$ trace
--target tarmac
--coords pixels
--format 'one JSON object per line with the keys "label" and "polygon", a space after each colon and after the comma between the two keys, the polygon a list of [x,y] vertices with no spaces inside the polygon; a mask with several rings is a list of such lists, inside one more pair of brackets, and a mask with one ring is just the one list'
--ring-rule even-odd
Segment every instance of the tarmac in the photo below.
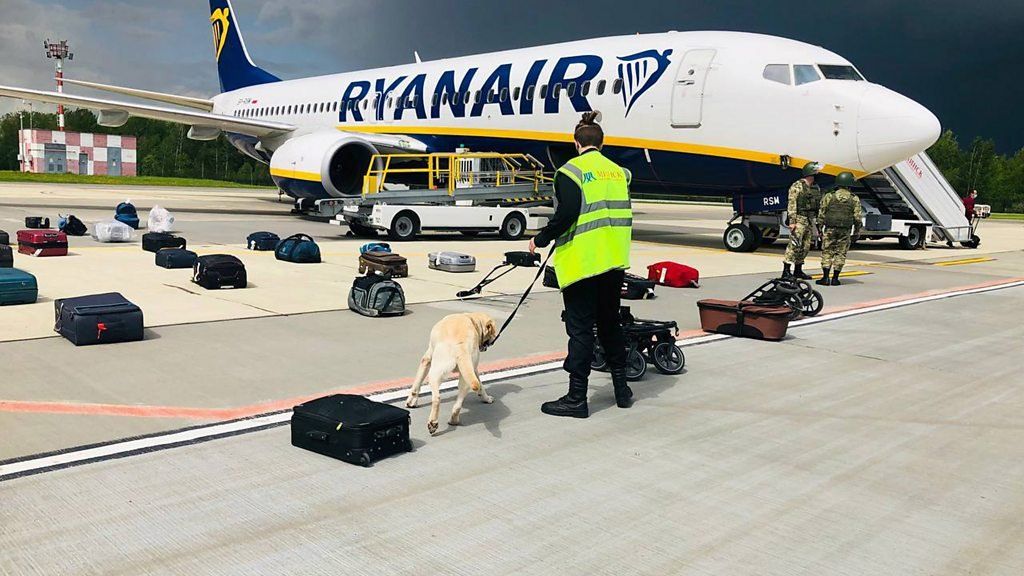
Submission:
{"label": "tarmac", "polygon": [[[88,223],[111,217],[115,203],[131,197],[141,212],[158,203],[176,213],[178,230],[199,253],[233,253],[246,263],[253,288],[208,292],[189,282],[189,272],[158,269],[138,242],[116,246],[73,237],[70,258],[37,259],[16,255],[16,264],[39,277],[42,299],[36,305],[0,308],[0,574],[334,574],[1019,574],[1024,572],[1024,392],[1018,366],[1024,329],[1024,222],[985,222],[979,250],[935,246],[908,253],[889,240],[858,245],[851,253],[842,287],[821,287],[827,306],[819,321],[798,321],[781,344],[705,336],[700,332],[695,302],[703,298],[741,298],[780,270],[781,246],[737,255],[720,247],[729,208],[700,205],[637,204],[633,269],[664,259],[688,263],[703,273],[700,289],[658,288],[656,300],[630,303],[636,316],[678,321],[688,369],[677,377],[650,374],[634,386],[639,402],[628,411],[615,408],[606,375],[594,375],[590,419],[566,421],[541,415],[537,405],[564,393],[564,338],[558,293],[543,288],[530,299],[499,344],[481,358],[492,406],[468,399],[459,428],[446,425],[452,394],[444,394],[441,434],[427,435],[425,407],[412,411],[415,451],[361,469],[290,447],[287,410],[300,401],[340,390],[388,400],[403,397],[434,322],[453,311],[482,310],[503,321],[533,274],[521,269],[490,286],[482,298],[460,301],[453,294],[472,285],[518,243],[440,235],[394,246],[410,261],[411,277],[403,280],[411,313],[398,319],[366,319],[344,309],[362,240],[344,236],[345,228],[292,216],[272,191],[0,185],[0,228],[14,233],[26,215],[55,215],[69,209]],[[52,333],[52,299],[118,290],[145,309],[147,334],[144,342],[77,349]],[[311,234],[322,245],[324,265],[298,266],[243,249],[245,236],[254,230]],[[425,254],[441,247],[477,255],[476,274],[451,274],[427,270]]]}

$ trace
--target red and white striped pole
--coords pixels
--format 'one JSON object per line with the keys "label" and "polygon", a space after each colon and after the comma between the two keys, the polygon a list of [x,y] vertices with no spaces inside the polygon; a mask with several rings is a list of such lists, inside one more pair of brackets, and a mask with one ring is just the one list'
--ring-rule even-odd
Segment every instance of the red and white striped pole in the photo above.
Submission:
{"label": "red and white striped pole", "polygon": [[[63,63],[64,59],[73,60],[73,53],[70,52],[68,43],[65,39],[53,44],[48,38],[44,43],[47,58],[56,59],[56,73],[57,93],[63,93]],[[64,108],[62,104],[58,104],[58,125],[60,131],[64,131],[65,125],[64,112]]]}
{"label": "red and white striped pole", "polygon": [[[57,92],[62,94],[63,90],[63,84],[62,80],[63,76],[62,66],[63,58],[57,58],[56,63],[56,70]],[[64,108],[62,104],[58,104],[58,127],[60,131],[64,131],[65,127]]]}

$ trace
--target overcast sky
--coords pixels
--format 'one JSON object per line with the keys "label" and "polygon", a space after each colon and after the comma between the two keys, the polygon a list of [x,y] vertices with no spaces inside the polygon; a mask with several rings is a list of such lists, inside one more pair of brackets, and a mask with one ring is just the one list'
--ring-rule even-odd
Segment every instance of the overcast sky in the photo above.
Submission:
{"label": "overcast sky", "polygon": [[[430,59],[608,35],[673,30],[741,30],[778,35],[821,45],[853,61],[868,78],[917,100],[936,113],[945,127],[954,129],[964,143],[976,136],[993,138],[1002,152],[1024,148],[1024,117],[1019,110],[1024,99],[1024,0],[819,0],[815,1],[707,0],[590,0],[586,2],[542,0],[506,2],[474,0],[232,0],[249,49],[256,63],[283,78],[339,72],[412,61],[413,50]],[[43,56],[42,43],[47,38],[69,38],[76,57],[65,72],[69,77],[206,97],[217,92],[207,0],[0,0],[0,83],[44,89],[52,88],[52,64]],[[0,112],[19,106],[0,100]]]}

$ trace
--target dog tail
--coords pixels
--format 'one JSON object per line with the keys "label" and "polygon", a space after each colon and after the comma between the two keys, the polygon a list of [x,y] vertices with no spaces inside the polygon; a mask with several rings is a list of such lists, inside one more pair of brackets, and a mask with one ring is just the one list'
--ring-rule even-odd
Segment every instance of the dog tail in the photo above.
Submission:
{"label": "dog tail", "polygon": [[481,384],[470,357],[465,353],[460,353],[457,357],[457,366],[460,373],[463,377],[470,385],[471,389],[475,392],[479,392],[481,388]]}

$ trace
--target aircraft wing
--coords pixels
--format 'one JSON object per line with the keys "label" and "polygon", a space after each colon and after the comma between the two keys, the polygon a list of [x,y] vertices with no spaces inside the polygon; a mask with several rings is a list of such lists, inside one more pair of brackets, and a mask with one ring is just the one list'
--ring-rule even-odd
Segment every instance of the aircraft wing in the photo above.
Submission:
{"label": "aircraft wing", "polygon": [[212,100],[144,90],[123,87],[92,82],[62,78],[64,83],[145,99],[197,109],[207,112],[213,111],[214,104]]}
{"label": "aircraft wing", "polygon": [[213,139],[221,131],[252,136],[259,138],[278,136],[295,130],[295,126],[278,122],[230,116],[208,112],[183,110],[143,104],[137,104],[37,90],[0,86],[0,96],[89,109],[99,111],[101,125],[117,127],[124,124],[130,116],[173,122],[192,126],[197,139]]}

